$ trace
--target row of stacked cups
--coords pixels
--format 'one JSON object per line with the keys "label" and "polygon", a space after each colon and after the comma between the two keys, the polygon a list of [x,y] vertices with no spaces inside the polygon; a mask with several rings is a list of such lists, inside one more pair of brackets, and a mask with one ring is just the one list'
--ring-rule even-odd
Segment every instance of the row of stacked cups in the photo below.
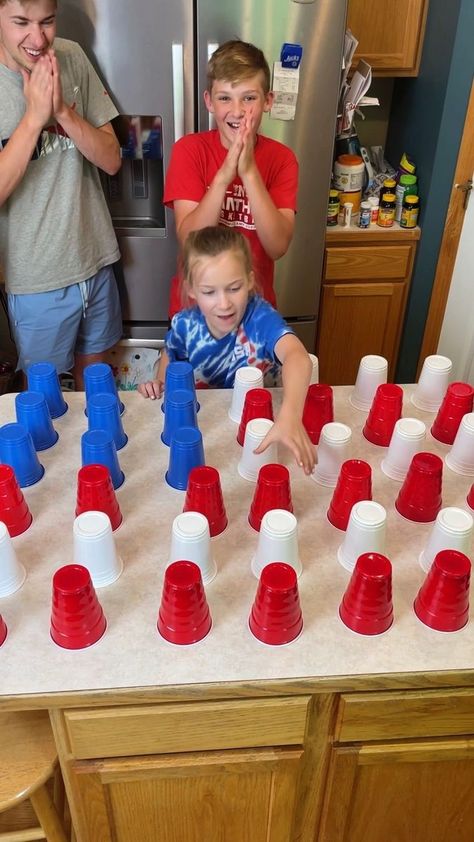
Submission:
{"label": "row of stacked cups", "polygon": [[[342,529],[347,528],[346,536],[338,552],[338,558],[345,567],[353,572],[348,592],[358,580],[370,577],[372,571],[376,581],[385,580],[385,595],[390,591],[387,581],[387,572],[391,573],[389,560],[384,557],[385,512],[382,506],[372,501],[370,488],[371,470],[369,465],[361,460],[345,460],[351,432],[348,427],[333,421],[332,391],[329,386],[314,383],[308,391],[304,417],[305,425],[313,441],[318,444],[319,465],[326,466],[324,471],[316,472],[314,478],[322,484],[336,487],[328,512],[330,522]],[[268,596],[269,583],[261,575],[269,564],[275,570],[267,572],[269,577],[274,576],[276,591],[281,592],[282,582],[287,582],[293,595],[297,586],[287,568],[297,576],[302,572],[298,555],[296,521],[292,512],[288,470],[284,466],[267,462],[275,458],[275,453],[260,454],[256,463],[254,450],[271,426],[273,416],[270,393],[262,388],[261,372],[256,369],[244,368],[238,371],[229,415],[239,426],[237,439],[243,446],[243,453],[239,465],[239,474],[252,481],[258,480],[249,515],[250,524],[255,528],[261,526],[258,546],[251,567]],[[201,580],[206,584],[214,577],[217,569],[208,544],[210,534],[218,534],[215,528],[210,532],[209,525],[219,521],[218,532],[225,528],[226,518],[217,470],[204,465],[201,434],[193,439],[180,436],[180,416],[170,411],[180,401],[172,400],[173,392],[191,391],[194,421],[198,404],[193,390],[173,389],[173,385],[179,387],[182,374],[190,375],[186,364],[178,363],[169,366],[171,378],[167,383],[164,402],[165,424],[162,438],[170,447],[170,463],[166,478],[173,487],[190,490],[196,482],[204,487],[217,486],[219,503],[213,511],[205,504],[189,500],[187,493],[184,514],[175,519],[173,526],[169,577],[176,576],[175,590],[180,581],[186,592],[186,574],[177,572],[176,565],[185,565],[191,579],[197,577],[193,567],[195,557]],[[440,459],[433,454],[415,453],[410,463],[405,449],[402,461],[407,475],[397,500],[397,510],[410,519],[425,521],[436,520],[431,537],[420,559],[424,570],[432,577],[440,567],[442,575],[449,578],[452,574],[464,583],[464,595],[468,592],[469,574],[463,553],[453,548],[455,541],[467,552],[472,526],[472,517],[461,510],[449,509],[441,510],[441,482]],[[417,419],[401,419],[401,388],[377,382],[381,371],[372,363],[383,358],[369,357],[362,360],[351,402],[356,406],[362,390],[365,398],[369,392],[367,371],[376,371],[378,376],[371,378],[372,401],[369,407],[369,414],[364,430],[365,437],[383,446],[392,445],[397,425],[404,421],[417,421]],[[94,571],[90,587],[111,583],[121,574],[121,562],[109,541],[109,552],[98,553],[103,579],[94,568],[94,552],[85,565]],[[448,419],[453,417],[453,397],[465,407],[466,391],[470,392],[471,410],[473,389],[467,384],[451,384],[443,395],[438,388],[437,403],[448,407]],[[342,600],[340,612],[346,624],[363,633],[373,634],[383,630],[379,624],[365,625],[356,620],[351,623],[347,613],[347,602],[355,606],[354,596]],[[90,522],[83,526],[88,539],[97,534],[111,532],[110,520],[108,526],[92,511]],[[461,461],[462,473],[473,473],[469,447],[464,449],[469,458]],[[79,576],[83,577],[81,561],[86,562],[88,553],[81,555],[78,550],[73,567],[79,569]],[[467,613],[458,610],[456,624],[445,630],[457,628],[467,620]],[[279,486],[279,496],[265,497],[265,489],[268,485],[274,489]],[[118,526],[122,518],[110,509],[103,515],[108,521],[112,514]],[[166,624],[159,620],[158,626],[162,634],[169,639],[173,636],[170,631],[163,633]],[[201,438],[201,451],[196,459],[193,442]],[[288,634],[277,640],[271,635],[265,642],[288,642]],[[414,439],[418,447],[421,440],[419,428],[410,442],[412,448]],[[173,441],[178,439],[177,458],[172,459]],[[403,480],[400,458],[394,461],[400,472],[396,479]],[[468,497],[468,505],[474,506],[474,486]],[[415,406],[420,386],[424,382],[421,376],[413,400]],[[302,621],[289,624],[299,634]],[[166,572],[162,596],[170,584]],[[451,434],[457,438],[458,433],[450,419]],[[101,619],[96,630],[101,629],[100,637],[106,629]],[[382,625],[386,627],[387,617],[392,616],[386,609]],[[197,427],[184,423],[184,430],[196,430]],[[123,432],[114,420],[114,429],[123,436]],[[81,532],[80,526],[75,524],[74,535]],[[385,462],[391,465],[389,448]],[[266,638],[260,623],[260,639]],[[452,386],[464,386],[464,390],[454,390]],[[458,429],[464,419],[465,412],[458,421]],[[455,462],[451,467],[456,471],[460,462]],[[437,410],[432,399],[430,411]],[[191,460],[187,457],[186,450],[193,454]],[[97,470],[100,466],[90,465],[90,469]],[[416,599],[415,606],[420,606],[420,598]],[[95,641],[88,637],[86,645]],[[79,507],[79,479],[78,481],[78,515]],[[461,524],[459,513],[465,516]],[[435,621],[427,623],[436,628]],[[204,509],[204,515],[199,513],[199,508]],[[450,553],[449,558],[444,551],[449,549]],[[174,642],[192,642],[188,639]],[[203,627],[209,628],[207,619]],[[324,443],[328,449],[325,457]],[[362,379],[363,389],[358,388]],[[421,609],[417,612],[422,620]],[[247,435],[250,442],[246,448]],[[420,486],[425,489],[420,495]],[[52,621],[52,636],[55,637]],[[429,395],[433,399],[433,388]],[[275,571],[281,564],[283,569]],[[70,576],[65,573],[67,583]],[[115,392],[115,406],[118,400]],[[439,412],[434,427],[439,420]],[[426,508],[426,498],[430,505]],[[425,621],[430,619],[425,613]],[[262,411],[267,417],[261,417]],[[424,504],[420,507],[420,498]],[[77,648],[76,643],[70,648]]]}

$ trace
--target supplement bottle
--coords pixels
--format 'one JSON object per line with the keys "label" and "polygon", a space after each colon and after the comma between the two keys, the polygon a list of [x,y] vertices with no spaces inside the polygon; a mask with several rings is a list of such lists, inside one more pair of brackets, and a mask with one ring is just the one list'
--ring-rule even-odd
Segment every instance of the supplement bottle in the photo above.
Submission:
{"label": "supplement bottle", "polygon": [[396,221],[400,222],[402,207],[404,200],[407,195],[417,195],[418,191],[417,182],[417,178],[415,175],[403,174],[400,177],[399,182],[396,188],[396,212],[395,217]]}
{"label": "supplement bottle", "polygon": [[371,205],[369,201],[362,201],[360,209],[359,224],[359,228],[367,229],[370,225],[371,219]]}
{"label": "supplement bottle", "polygon": [[401,212],[400,225],[403,228],[412,228],[416,227],[418,221],[419,205],[419,197],[415,195],[407,195],[404,200]]}
{"label": "supplement bottle", "polygon": [[327,226],[333,226],[337,225],[339,209],[340,208],[339,191],[330,189],[329,194],[327,216]]}
{"label": "supplement bottle", "polygon": [[384,193],[380,204],[377,225],[381,227],[392,227],[395,219],[396,197],[394,193]]}

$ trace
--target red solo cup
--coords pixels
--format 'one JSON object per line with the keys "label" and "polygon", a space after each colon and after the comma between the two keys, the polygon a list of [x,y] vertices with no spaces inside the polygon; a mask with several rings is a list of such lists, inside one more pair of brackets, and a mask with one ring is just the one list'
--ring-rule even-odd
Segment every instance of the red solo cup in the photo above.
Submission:
{"label": "red solo cup", "polygon": [[89,571],[81,565],[71,564],[58,569],[53,577],[53,591],[51,621],[51,638],[60,646],[67,649],[81,649],[90,646],[98,641],[104,633],[106,628],[106,620],[92,583]]}
{"label": "red solo cup", "polygon": [[417,616],[424,624],[434,629],[447,632],[459,630],[468,623],[469,605],[469,590],[471,563],[466,555],[456,550],[446,549],[441,551],[436,555],[429,571],[414,601],[414,609]]}
{"label": "red solo cup", "polygon": [[237,435],[237,441],[242,447],[244,442],[246,425],[251,420],[258,418],[268,418],[270,421],[274,419],[271,393],[267,389],[261,388],[250,389],[246,394],[239,427]]}
{"label": "red solo cup", "polygon": [[165,571],[161,603],[158,616],[157,628],[164,639],[172,643],[183,645],[195,643],[203,639],[211,629],[212,622],[199,567],[194,562],[183,560],[178,560],[169,565]]}
{"label": "red solo cup", "polygon": [[4,522],[11,537],[18,536],[27,530],[32,522],[32,517],[25,499],[17,481],[15,474],[11,466],[4,464],[0,464],[0,521]]}
{"label": "red solo cup", "polygon": [[473,483],[467,497],[467,502],[471,509],[474,510],[474,485]]}
{"label": "red solo cup", "polygon": [[346,531],[351,510],[354,504],[363,500],[372,500],[372,473],[370,465],[362,460],[352,459],[346,461],[342,464],[338,479],[327,514],[328,519],[332,525],[344,531]]}
{"label": "red solo cup", "polygon": [[7,636],[7,627],[1,615],[0,616],[0,646],[3,644]]}
{"label": "red solo cup", "polygon": [[261,522],[264,515],[269,511],[275,509],[283,509],[293,513],[293,506],[291,497],[290,478],[288,469],[281,464],[271,463],[262,466],[259,471],[255,491],[248,518],[250,524],[255,531],[260,531]]}
{"label": "red solo cup", "polygon": [[195,466],[189,473],[186,496],[182,512],[192,511],[201,513],[207,518],[211,537],[215,537],[224,531],[228,522],[221,487],[219,471],[212,466]]}
{"label": "red solo cup", "polygon": [[357,633],[368,635],[375,635],[384,632],[392,625],[393,619],[392,590],[392,566],[387,556],[374,552],[361,554],[357,560],[347,588],[339,608],[339,613],[344,624]]}
{"label": "red solo cup", "polygon": [[403,400],[403,390],[399,385],[385,383],[378,386],[363,430],[363,434],[366,439],[372,443],[384,447],[388,447],[397,420],[401,417]]}
{"label": "red solo cup", "polygon": [[409,520],[417,522],[433,522],[442,506],[442,476],[443,462],[436,454],[421,452],[414,455],[407,473],[406,477],[395,502],[395,507],[400,514]]}
{"label": "red solo cup", "polygon": [[75,513],[76,517],[87,511],[99,511],[107,514],[110,519],[112,530],[116,530],[122,522],[122,515],[112,482],[110,472],[107,466],[99,464],[88,464],[79,469],[77,476],[77,503]]}
{"label": "red solo cup", "polygon": [[460,424],[463,416],[468,413],[472,413],[474,400],[474,389],[470,384],[461,382],[453,382],[448,387],[443,400],[431,429],[431,434],[438,440],[446,444],[453,444]]}
{"label": "red solo cup", "polygon": [[310,439],[313,444],[318,444],[322,427],[326,424],[334,420],[333,397],[333,392],[331,386],[324,384],[311,384],[308,389],[304,405],[302,421]]}
{"label": "red solo cup", "polygon": [[297,575],[294,569],[288,565],[280,562],[274,562],[265,566],[261,574],[255,598],[249,618],[249,626],[253,635],[262,642],[271,645],[281,645],[291,642],[301,633],[303,622],[297,583]]}

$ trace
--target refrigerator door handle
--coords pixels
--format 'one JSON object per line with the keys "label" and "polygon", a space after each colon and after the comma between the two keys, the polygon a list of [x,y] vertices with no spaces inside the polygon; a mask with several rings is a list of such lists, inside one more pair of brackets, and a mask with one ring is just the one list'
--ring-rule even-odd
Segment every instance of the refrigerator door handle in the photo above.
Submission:
{"label": "refrigerator door handle", "polygon": [[[212,55],[217,49],[220,45],[216,42],[207,42],[207,61],[209,61]],[[213,114],[208,111],[208,126],[209,130],[215,129],[215,123]]]}
{"label": "refrigerator door handle", "polygon": [[172,77],[173,99],[174,138],[175,142],[184,135],[184,75],[183,52],[183,43],[172,43]]}

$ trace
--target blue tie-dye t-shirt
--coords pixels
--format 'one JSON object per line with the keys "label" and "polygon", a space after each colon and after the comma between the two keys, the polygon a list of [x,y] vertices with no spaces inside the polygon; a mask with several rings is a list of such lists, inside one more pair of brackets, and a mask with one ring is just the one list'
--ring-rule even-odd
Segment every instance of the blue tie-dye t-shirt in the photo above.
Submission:
{"label": "blue tie-dye t-shirt", "polygon": [[219,339],[213,337],[199,308],[195,307],[180,311],[173,318],[165,342],[166,348],[170,361],[187,360],[193,365],[196,387],[232,388],[236,371],[240,367],[249,365],[259,368],[264,373],[264,381],[267,386],[280,385],[280,364],[273,351],[277,342],[283,335],[295,333],[275,309],[267,302],[259,296],[253,296],[248,302],[243,319],[239,327],[226,336]]}

